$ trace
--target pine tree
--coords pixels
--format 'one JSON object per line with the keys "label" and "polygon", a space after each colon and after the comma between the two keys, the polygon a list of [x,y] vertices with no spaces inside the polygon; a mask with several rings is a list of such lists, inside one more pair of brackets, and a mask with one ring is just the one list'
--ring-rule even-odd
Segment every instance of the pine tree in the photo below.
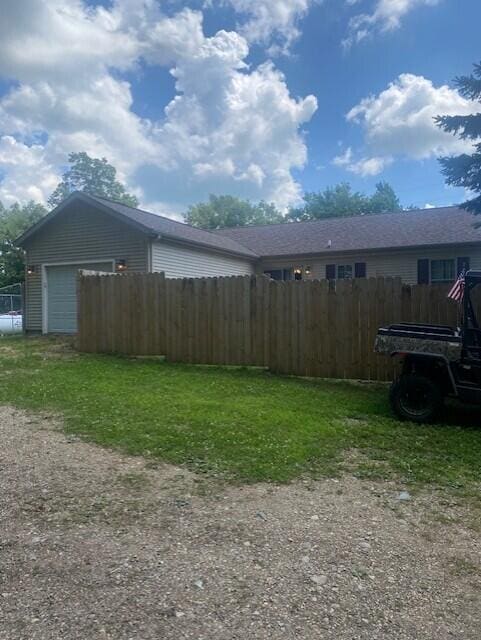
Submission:
{"label": "pine tree", "polygon": [[[472,140],[474,145],[473,153],[470,155],[465,153],[457,156],[443,157],[439,159],[447,184],[458,187],[463,187],[477,195],[460,206],[476,214],[481,214],[481,110],[477,114],[461,116],[438,116],[435,123],[445,131],[457,135],[464,140]],[[481,102],[481,63],[474,65],[473,75],[457,77],[454,82],[460,94],[469,100]]]}

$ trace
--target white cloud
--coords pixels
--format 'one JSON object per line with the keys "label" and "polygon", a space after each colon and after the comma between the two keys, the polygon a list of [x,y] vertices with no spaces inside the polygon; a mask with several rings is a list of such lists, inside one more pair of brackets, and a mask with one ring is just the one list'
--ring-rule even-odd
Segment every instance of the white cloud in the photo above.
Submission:
{"label": "white cloud", "polygon": [[334,158],[332,162],[335,166],[342,167],[348,166],[352,163],[353,152],[351,147],[348,147],[345,152]]}
{"label": "white cloud", "polygon": [[[118,168],[121,178],[147,202],[161,202],[175,210],[212,192],[228,192],[255,199],[266,198],[283,207],[299,199],[300,188],[291,175],[292,168],[302,166],[306,160],[306,148],[300,129],[317,108],[316,98],[292,99],[283,76],[270,62],[253,69],[247,68],[248,42],[239,33],[220,31],[212,37],[204,37],[201,12],[185,9],[168,17],[162,14],[156,0],[115,0],[111,8],[89,8],[80,0],[19,0],[4,7],[0,31],[0,74],[17,82],[0,100],[0,135],[15,143],[17,158],[22,153],[38,166],[38,177],[32,168],[21,181],[12,164],[0,163],[0,201],[36,192],[37,199],[45,200],[52,190],[52,176],[57,176],[70,151],[84,150],[95,156],[105,156]],[[131,88],[120,74],[127,69],[135,70],[143,58],[150,64],[169,67],[176,80],[177,93],[165,109],[165,117],[157,122],[141,118],[134,112]]]}
{"label": "white cloud", "polygon": [[352,148],[348,147],[346,151],[333,159],[332,164],[339,167],[344,168],[353,173],[364,177],[377,175],[383,171],[394,160],[390,157],[365,157],[358,160],[354,160],[354,154]]}
{"label": "white cloud", "polygon": [[[441,0],[376,0],[374,9],[371,14],[363,13],[357,15],[352,18],[349,23],[349,30],[347,38],[343,41],[343,45],[348,48],[366,38],[376,32],[384,33],[398,29],[401,26],[402,20],[409,12],[416,8],[423,6],[436,6]],[[353,5],[357,4],[357,0],[348,0],[348,4]]]}
{"label": "white cloud", "polygon": [[0,103],[0,129],[22,135],[28,135],[33,131],[45,131],[48,135],[46,150],[52,162],[62,164],[70,151],[86,150],[93,155],[105,155],[113,160],[122,175],[128,173],[134,158],[155,154],[155,146],[149,138],[150,127],[131,111],[132,97],[128,83],[114,79],[110,74],[97,74],[72,88],[68,83],[51,84],[42,81],[20,86],[9,93]]}
{"label": "white cloud", "polygon": [[[89,9],[79,0],[52,0],[41,2],[37,0],[20,0],[4,6],[0,28],[0,74],[18,83],[0,101],[0,133],[14,138],[28,150],[27,140],[35,133],[44,132],[47,142],[32,148],[31,159],[37,158],[39,175],[44,175],[44,165],[54,169],[57,176],[69,152],[84,150],[93,155],[105,155],[117,165],[121,178],[128,174],[134,157],[154,151],[148,136],[149,125],[131,111],[132,99],[128,83],[113,77],[109,71],[110,66],[122,71],[134,67],[140,44],[131,32],[118,30],[114,16],[103,9]],[[51,180],[39,179],[33,169],[19,181],[12,168],[4,164],[0,167],[5,176],[0,184],[0,200],[8,200],[15,196],[13,186],[18,185],[18,199],[23,200],[26,194],[35,193],[38,200],[45,201],[52,189]]]}
{"label": "white cloud", "polygon": [[0,136],[0,172],[5,172],[5,177],[0,186],[1,200],[7,207],[17,201],[26,202],[30,200],[43,202],[45,192],[49,193],[53,191],[58,183],[59,175],[55,168],[51,165],[46,157],[44,148],[40,145],[35,145],[28,146],[18,141],[11,136]]}
{"label": "white cloud", "polygon": [[290,97],[283,75],[269,62],[250,72],[246,72],[244,60],[248,53],[247,41],[235,32],[221,31],[211,38],[204,38],[196,50],[179,56],[171,72],[175,77],[178,94],[166,108],[166,120],[154,128],[153,135],[160,149],[167,150],[165,161],[166,171],[158,174],[159,193],[153,194],[156,199],[180,200],[187,192],[195,199],[205,198],[211,192],[226,192],[254,199],[266,198],[274,201],[282,207],[300,198],[300,188],[291,175],[291,168],[302,166],[306,159],[306,147],[298,131],[300,126],[309,120],[318,105],[313,95],[297,101]]}
{"label": "white cloud", "polygon": [[462,97],[457,91],[445,85],[437,87],[429,80],[423,77],[410,74],[403,74],[378,95],[366,98],[347,113],[347,120],[362,127],[364,134],[364,147],[361,160],[355,161],[352,150],[348,149],[349,155],[339,156],[332,161],[338,166],[344,166],[350,171],[364,175],[375,175],[379,173],[396,158],[408,158],[420,160],[447,154],[454,154],[468,151],[472,148],[471,144],[443,131],[435,124],[434,119],[436,115],[460,115],[478,112],[478,105]]}
{"label": "white cloud", "polygon": [[352,163],[348,166],[348,170],[355,174],[360,175],[363,177],[380,175],[379,174],[394,161],[391,157],[365,157]]}
{"label": "white cloud", "polygon": [[119,69],[129,68],[134,60],[138,46],[136,39],[130,32],[118,30],[108,11],[88,9],[81,0],[18,0],[14,2],[2,3],[2,19],[0,23],[0,74],[22,82],[36,81],[40,78],[44,81],[67,81],[72,85],[77,80],[81,81],[88,74],[95,73],[112,65]]}
{"label": "white cloud", "polygon": [[[310,8],[322,0],[224,0],[225,3],[231,5],[237,13],[245,14],[249,17],[248,22],[240,26],[241,34],[250,42],[265,45],[270,45],[269,50],[270,54],[286,53],[293,42],[300,36],[299,23],[307,14]],[[270,42],[274,39],[274,43]]]}

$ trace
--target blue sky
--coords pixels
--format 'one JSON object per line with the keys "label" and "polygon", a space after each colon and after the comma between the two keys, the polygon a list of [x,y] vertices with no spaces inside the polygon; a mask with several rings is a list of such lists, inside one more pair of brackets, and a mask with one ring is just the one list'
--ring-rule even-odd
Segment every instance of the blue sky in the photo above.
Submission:
{"label": "blue sky", "polygon": [[85,150],[93,156],[105,155],[145,206],[174,215],[213,192],[274,201],[283,208],[298,201],[304,191],[316,190],[346,180],[356,189],[370,193],[379,179],[391,182],[404,205],[443,205],[463,200],[464,192],[445,187],[436,158],[440,153],[458,153],[468,147],[434,128],[431,118],[438,113],[471,113],[479,108],[460,97],[451,82],[454,76],[470,72],[473,63],[480,60],[479,33],[481,6],[478,0],[455,0],[225,0],[178,2],[174,0],[121,0],[89,2],[81,0],[19,0],[8,9],[0,27],[0,199],[6,203],[32,198],[45,201],[61,174],[69,151]]}
{"label": "blue sky", "polygon": [[[292,91],[302,93],[307,89],[319,98],[319,109],[308,126],[309,163],[300,177],[305,189],[314,190],[325,185],[347,179],[359,190],[371,190],[380,177],[391,182],[405,204],[423,205],[429,203],[441,205],[465,194],[447,193],[436,159],[421,160],[400,159],[378,176],[364,178],[348,174],[330,163],[340,140],[345,145],[362,145],[362,135],[358,127],[346,122],[345,114],[364,97],[372,93],[377,94],[402,73],[416,74],[432,80],[435,85],[449,84],[456,75],[469,73],[473,62],[481,58],[478,27],[481,22],[481,4],[475,0],[463,0],[463,11],[459,10],[459,2],[445,1],[434,7],[420,8],[407,16],[398,30],[375,38],[346,53],[337,46],[343,35],[344,23],[335,12],[325,22],[325,6],[313,9],[311,19],[305,21],[302,38],[296,49],[298,57],[281,62]],[[316,171],[316,165],[326,167],[321,171]]]}

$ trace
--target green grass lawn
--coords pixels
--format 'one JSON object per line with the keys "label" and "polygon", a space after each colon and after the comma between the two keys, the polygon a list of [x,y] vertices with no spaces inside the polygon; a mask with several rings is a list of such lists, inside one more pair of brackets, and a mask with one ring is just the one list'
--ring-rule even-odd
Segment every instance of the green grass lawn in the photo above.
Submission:
{"label": "green grass lawn", "polygon": [[179,365],[152,360],[76,354],[61,342],[39,338],[30,339],[0,338],[0,403],[62,414],[66,432],[78,434],[101,445],[118,448],[131,454],[142,454],[219,476],[233,482],[288,481],[301,475],[319,476],[339,473],[346,469],[364,477],[394,477],[402,482],[430,483],[457,488],[468,487],[480,481],[481,445],[480,412],[457,407],[447,408],[443,425],[425,426],[398,423],[392,416],[387,403],[387,386],[279,377],[260,370]]}

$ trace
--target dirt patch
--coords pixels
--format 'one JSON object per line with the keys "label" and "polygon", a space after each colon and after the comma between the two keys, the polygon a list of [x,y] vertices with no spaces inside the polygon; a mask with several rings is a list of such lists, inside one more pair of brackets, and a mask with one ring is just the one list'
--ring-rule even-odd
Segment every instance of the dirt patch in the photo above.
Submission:
{"label": "dirt patch", "polygon": [[[318,482],[308,480],[282,487],[263,485],[240,488],[222,488],[179,468],[122,456],[63,434],[57,421],[3,407],[0,411],[1,520],[0,543],[0,638],[5,640],[64,639],[167,639],[226,640],[233,639],[422,640],[462,638],[478,640],[481,621],[480,532],[464,526],[468,509],[462,502],[449,500],[440,492],[415,493],[408,501],[398,499],[404,487],[346,477]],[[431,517],[434,509],[445,516],[441,521]]]}

